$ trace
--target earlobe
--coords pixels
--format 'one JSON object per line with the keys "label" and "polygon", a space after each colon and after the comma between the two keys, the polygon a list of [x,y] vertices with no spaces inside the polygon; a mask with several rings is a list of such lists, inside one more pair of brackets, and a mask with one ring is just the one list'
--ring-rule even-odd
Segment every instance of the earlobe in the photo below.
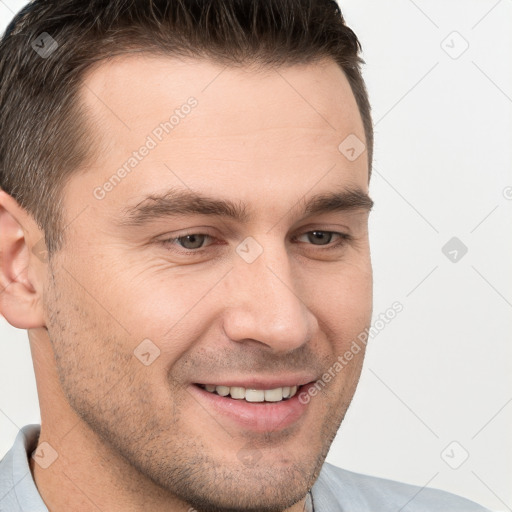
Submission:
{"label": "earlobe", "polygon": [[31,251],[35,241],[40,240],[42,235],[36,224],[27,212],[19,206],[15,199],[0,189],[0,312],[12,326],[22,329],[41,327],[45,325],[42,303],[43,278],[46,270],[43,262],[34,257]]}

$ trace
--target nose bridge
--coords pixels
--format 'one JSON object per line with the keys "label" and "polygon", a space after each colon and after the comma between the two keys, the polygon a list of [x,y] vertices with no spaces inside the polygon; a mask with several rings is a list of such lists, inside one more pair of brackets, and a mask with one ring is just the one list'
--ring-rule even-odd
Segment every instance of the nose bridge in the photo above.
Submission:
{"label": "nose bridge", "polygon": [[[230,288],[230,305],[224,321],[224,329],[229,338],[234,341],[255,340],[267,345],[276,351],[290,351],[306,343],[312,334],[315,320],[302,298],[298,296],[294,286],[294,280],[299,276],[293,276],[285,245],[281,247],[267,247],[250,263],[243,256],[235,258],[235,268],[231,274],[232,284]],[[249,252],[256,249],[249,246]]]}

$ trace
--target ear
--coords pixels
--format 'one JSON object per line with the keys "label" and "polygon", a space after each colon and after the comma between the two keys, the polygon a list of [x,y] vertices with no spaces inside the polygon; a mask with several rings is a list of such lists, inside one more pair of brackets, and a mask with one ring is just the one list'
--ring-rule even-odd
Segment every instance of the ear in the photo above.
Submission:
{"label": "ear", "polygon": [[22,329],[27,329],[45,326],[43,303],[43,286],[47,268],[43,234],[31,216],[19,205],[15,199],[0,188],[0,312],[12,326]]}

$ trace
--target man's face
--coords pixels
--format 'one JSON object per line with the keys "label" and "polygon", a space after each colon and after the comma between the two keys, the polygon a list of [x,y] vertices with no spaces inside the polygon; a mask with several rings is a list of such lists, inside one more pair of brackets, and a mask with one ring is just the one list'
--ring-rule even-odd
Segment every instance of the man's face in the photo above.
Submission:
{"label": "man's face", "polygon": [[[363,125],[347,80],[334,62],[268,70],[223,68],[207,61],[180,61],[165,57],[129,56],[99,66],[87,76],[81,93],[101,145],[93,165],[73,176],[65,189],[66,245],[51,262],[45,301],[48,333],[54,350],[60,382],[71,407],[103,445],[120,477],[134,472],[197,508],[283,510],[302,498],[315,480],[356,388],[363,359],[363,349],[340,371],[332,368],[371,319],[372,281],[367,228],[369,209],[352,197],[352,207],[303,211],[312,197],[353,191],[368,192],[367,152],[355,160],[337,148],[349,135],[364,140]],[[199,211],[193,214],[177,193],[199,194],[243,208],[244,218],[222,215],[205,200],[189,203]],[[216,394],[203,389],[207,385],[256,389],[246,393],[247,400]],[[284,387],[301,386],[293,399],[259,403],[266,391],[268,400],[279,400]],[[321,390],[306,403],[301,399],[315,381],[322,381]],[[171,130],[166,123],[177,109]],[[169,193],[167,202],[155,199]],[[321,379],[330,369],[332,378]]]}

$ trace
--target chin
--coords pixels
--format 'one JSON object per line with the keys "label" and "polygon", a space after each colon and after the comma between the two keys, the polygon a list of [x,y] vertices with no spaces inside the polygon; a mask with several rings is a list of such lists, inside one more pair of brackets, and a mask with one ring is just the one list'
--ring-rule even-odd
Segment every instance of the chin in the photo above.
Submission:
{"label": "chin", "polygon": [[277,472],[269,467],[255,471],[246,471],[245,477],[237,473],[236,477],[231,476],[231,481],[223,479],[213,492],[191,495],[185,500],[198,512],[283,512],[304,498],[315,480],[305,476],[305,469],[281,470]]}

